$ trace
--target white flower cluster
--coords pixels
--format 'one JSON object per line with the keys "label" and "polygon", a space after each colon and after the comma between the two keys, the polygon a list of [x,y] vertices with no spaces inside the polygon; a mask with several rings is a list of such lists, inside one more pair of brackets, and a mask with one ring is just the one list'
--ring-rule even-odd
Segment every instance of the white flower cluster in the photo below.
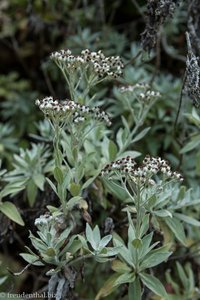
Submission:
{"label": "white flower cluster", "polygon": [[136,167],[136,163],[132,157],[128,156],[126,157],[110,163],[106,165],[104,169],[101,172],[101,176],[106,176],[107,174],[109,178],[112,179],[112,176],[119,172],[123,175],[130,175],[131,179],[135,182],[137,182],[146,183],[151,185],[155,184],[155,181],[151,178],[156,174],[160,173],[164,175],[165,179],[176,179],[182,181],[183,179],[184,178],[180,174],[176,172],[172,172],[171,168],[168,162],[158,157],[155,158],[148,155],[144,159],[141,166]]}
{"label": "white flower cluster", "polygon": [[100,77],[105,77],[109,76],[115,78],[121,75],[122,75],[122,71],[124,66],[120,57],[118,56],[114,56],[106,57],[100,49],[98,52],[91,52],[90,50],[86,49],[87,50],[82,50],[81,55],[72,55],[71,51],[69,50],[62,50],[55,52],[51,54],[50,58],[58,62],[64,63],[68,69],[73,71],[79,67],[85,67],[83,68],[92,67],[93,71]]}
{"label": "white flower cluster", "polygon": [[[137,92],[137,94],[140,100],[144,102],[149,102],[151,100],[159,98],[161,96],[160,93],[161,92],[155,92],[157,91],[150,90],[150,88],[149,84],[145,83],[138,83],[134,85],[123,86],[120,88],[120,92],[123,93],[127,93],[127,92],[131,93],[133,92]],[[138,91],[141,91],[141,90],[143,91],[138,93]]]}
{"label": "white flower cluster", "polygon": [[50,224],[53,219],[54,218],[50,215],[46,214],[45,215],[41,215],[39,218],[35,219],[34,225],[37,226],[45,226],[49,224]]}
{"label": "white flower cluster", "polygon": [[137,89],[144,89],[146,90],[150,88],[149,84],[147,83],[137,83],[134,85],[122,86],[120,89],[121,93],[130,92],[132,92],[136,90]]}
{"label": "white flower cluster", "polygon": [[98,120],[103,121],[109,126],[111,125],[111,122],[109,118],[108,114],[103,111],[101,111],[99,107],[89,107],[85,105],[82,105],[73,101],[67,99],[65,100],[55,100],[50,96],[51,97],[46,97],[41,100],[37,99],[35,103],[46,116],[50,118],[58,118],[61,120],[59,121],[64,121],[66,118],[71,116],[71,121],[75,123],[76,124],[80,123],[88,119],[89,118],[93,118]]}
{"label": "white flower cluster", "polygon": [[151,100],[159,98],[161,96],[159,92],[156,92],[152,90],[149,90],[144,93],[140,93],[139,96],[139,97],[141,100],[149,102]]}

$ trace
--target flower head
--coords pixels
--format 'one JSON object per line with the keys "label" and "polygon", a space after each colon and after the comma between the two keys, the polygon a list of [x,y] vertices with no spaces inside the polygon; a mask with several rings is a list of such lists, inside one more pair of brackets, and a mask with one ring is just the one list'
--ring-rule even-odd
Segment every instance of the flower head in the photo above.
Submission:
{"label": "flower head", "polygon": [[60,100],[54,99],[50,96],[51,97],[46,97],[41,100],[37,99],[35,103],[46,116],[51,119],[56,119],[62,122],[72,121],[75,124],[81,123],[85,121],[90,118],[93,118],[100,121],[104,121],[108,126],[112,125],[109,117],[108,114],[103,111],[101,111],[99,107],[91,107],[84,105],[82,105],[73,101],[67,99],[65,100]]}
{"label": "flower head", "polygon": [[159,92],[150,89],[150,88],[149,84],[145,83],[137,83],[134,85],[122,86],[120,89],[121,93],[133,93],[137,96],[139,100],[145,103],[147,103],[151,101],[151,100],[155,100],[159,98],[161,96]]}
{"label": "flower head", "polygon": [[39,216],[41,217],[35,219],[34,225],[37,226],[46,226],[50,224],[52,222],[53,218],[51,215],[47,214],[43,215]]}
{"label": "flower head", "polygon": [[168,162],[164,160],[159,157],[150,157],[148,154],[144,159],[141,166],[137,166],[135,160],[129,156],[123,158],[116,161],[114,161],[109,164],[107,164],[101,172],[101,176],[105,176],[109,179],[114,178],[118,174],[124,177],[128,176],[132,180],[136,183],[140,183],[147,184],[151,185],[155,183],[154,179],[155,175],[163,174],[163,178],[167,180],[168,179],[176,179],[181,181],[183,180],[182,175],[176,172],[172,172],[171,168]]}
{"label": "flower head", "polygon": [[62,50],[52,53],[50,57],[56,62],[61,65],[66,66],[69,71],[73,71],[79,68],[82,68],[87,69],[91,68],[93,72],[94,72],[100,77],[113,77],[115,78],[121,75],[122,75],[122,71],[124,66],[119,56],[112,56],[106,57],[100,49],[98,52],[91,52],[91,51],[87,49],[82,51],[80,55],[72,55],[71,51],[69,50]]}

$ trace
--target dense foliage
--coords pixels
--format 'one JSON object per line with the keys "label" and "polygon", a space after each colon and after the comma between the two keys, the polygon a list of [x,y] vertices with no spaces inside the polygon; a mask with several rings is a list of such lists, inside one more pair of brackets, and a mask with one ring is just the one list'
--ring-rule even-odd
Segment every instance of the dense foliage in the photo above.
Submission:
{"label": "dense foliage", "polygon": [[5,299],[22,299],[19,294],[32,294],[31,299],[51,298],[56,300],[73,299],[104,299],[144,300],[148,299],[191,300],[200,299],[199,272],[200,228],[200,191],[199,187],[200,171],[200,35],[200,13],[198,1],[164,0],[122,0],[103,1],[41,0],[17,1],[2,0],[0,4],[0,63],[1,67],[0,84],[0,298]]}

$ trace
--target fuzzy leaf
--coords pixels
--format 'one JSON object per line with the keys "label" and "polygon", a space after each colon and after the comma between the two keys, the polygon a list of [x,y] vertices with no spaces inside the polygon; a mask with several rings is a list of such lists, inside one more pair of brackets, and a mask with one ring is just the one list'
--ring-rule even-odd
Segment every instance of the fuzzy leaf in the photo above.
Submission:
{"label": "fuzzy leaf", "polygon": [[174,234],[177,239],[185,246],[186,246],[186,238],[183,225],[182,224],[180,221],[174,218],[166,217],[168,218],[163,218],[163,219],[167,225]]}
{"label": "fuzzy leaf", "polygon": [[112,235],[108,235],[104,237],[103,237],[100,242],[99,245],[99,249],[101,249],[105,247],[106,247],[106,246],[110,241],[112,239]]}
{"label": "fuzzy leaf", "polygon": [[166,252],[166,248],[164,247],[162,247],[155,250],[150,251],[145,257],[140,266],[140,270],[142,270],[153,267],[165,261],[171,254],[171,252]]}
{"label": "fuzzy leaf", "polygon": [[166,217],[171,217],[172,219],[172,213],[169,211],[165,209],[163,209],[161,210],[153,211],[153,215],[154,214],[159,217],[163,217],[161,218]]}
{"label": "fuzzy leaf", "polygon": [[74,197],[79,196],[81,189],[81,188],[80,184],[77,184],[73,182],[70,184],[70,189],[69,189],[72,196]]}
{"label": "fuzzy leaf", "polygon": [[40,174],[34,174],[33,176],[33,180],[35,184],[39,189],[43,191],[44,189],[44,185],[45,179],[44,175]]}
{"label": "fuzzy leaf", "polygon": [[109,278],[104,284],[103,286],[99,291],[96,297],[95,296],[95,300],[100,300],[100,299],[105,297],[112,293],[116,287],[115,285],[114,287],[114,285],[116,281],[120,276],[120,274],[115,274],[110,277]]}
{"label": "fuzzy leaf", "polygon": [[39,262],[39,258],[38,256],[26,253],[20,253],[20,255],[23,259],[29,263],[31,263],[33,265],[40,266],[44,266],[44,265],[40,260]]}
{"label": "fuzzy leaf", "polygon": [[118,150],[116,145],[111,139],[109,142],[109,147],[108,145],[109,149],[108,148],[109,156],[109,160],[111,161],[115,160],[117,153]]}
{"label": "fuzzy leaf", "polygon": [[37,187],[32,179],[28,182],[27,189],[27,196],[29,203],[30,206],[32,207],[34,204],[37,194]]}
{"label": "fuzzy leaf", "polygon": [[148,127],[144,129],[137,135],[136,136],[131,142],[131,143],[135,143],[137,141],[141,140],[147,133],[150,129],[150,127]]}
{"label": "fuzzy leaf", "polygon": [[133,273],[124,273],[122,274],[118,277],[114,283],[115,284],[112,286],[115,286],[113,287],[118,286],[125,283],[130,283],[134,282],[135,278],[135,274]]}
{"label": "fuzzy leaf", "polygon": [[192,217],[182,214],[178,213],[174,213],[174,216],[183,221],[191,225],[199,227],[200,225],[200,221],[197,220]]}
{"label": "fuzzy leaf", "polygon": [[126,263],[122,262],[121,261],[117,259],[118,260],[114,260],[112,263],[112,270],[113,270],[118,273],[123,273],[128,272],[128,274],[131,270],[131,269]]}
{"label": "fuzzy leaf", "polygon": [[52,189],[55,193],[57,196],[57,189],[53,182],[48,178],[46,177],[47,182],[48,182]]}
{"label": "fuzzy leaf", "polygon": [[16,207],[13,203],[6,201],[1,203],[0,204],[0,211],[4,214],[10,219],[18,224],[22,226],[24,226],[24,222],[21,217],[21,216],[18,211]]}
{"label": "fuzzy leaf", "polygon": [[144,285],[147,287],[157,295],[158,295],[164,298],[165,299],[169,298],[168,297],[165,289],[161,282],[157,278],[152,275],[151,275],[144,273],[140,273],[140,277]]}
{"label": "fuzzy leaf", "polygon": [[54,170],[53,174],[54,172],[54,177],[59,184],[62,184],[64,179],[62,170],[60,169],[62,168],[56,167],[55,166]]}

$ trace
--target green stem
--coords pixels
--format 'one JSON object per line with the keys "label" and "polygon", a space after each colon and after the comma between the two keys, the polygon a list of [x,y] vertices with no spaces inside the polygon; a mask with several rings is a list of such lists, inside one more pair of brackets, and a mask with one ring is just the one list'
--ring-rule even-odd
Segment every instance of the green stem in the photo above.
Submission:
{"label": "green stem", "polygon": [[[59,148],[60,142],[61,132],[62,128],[60,127],[58,122],[56,122],[54,127],[55,129],[54,147],[55,159],[55,167],[59,168],[60,170],[62,169],[62,165],[63,157]],[[57,191],[60,199],[64,214],[66,214],[67,213],[65,192],[63,191],[64,187],[63,188],[63,183],[57,182]],[[64,182],[64,177],[63,180]]]}
{"label": "green stem", "polygon": [[[140,237],[140,233],[141,217],[141,208],[140,201],[141,203],[140,198],[140,187],[138,184],[137,189],[137,191],[135,199],[135,204],[137,213],[136,216],[136,239],[139,239]],[[139,266],[138,252],[138,248],[136,248],[136,273],[138,272]]]}
{"label": "green stem", "polygon": [[71,99],[72,100],[74,101],[75,100],[74,87],[70,79],[70,73],[69,75],[69,79],[64,68],[60,67],[60,68],[65,79],[68,85],[69,89],[69,91]]}
{"label": "green stem", "polygon": [[75,259],[71,261],[67,264],[68,267],[73,265],[80,261],[91,258],[92,257],[94,256],[92,254],[88,254],[86,255],[80,256]]}

